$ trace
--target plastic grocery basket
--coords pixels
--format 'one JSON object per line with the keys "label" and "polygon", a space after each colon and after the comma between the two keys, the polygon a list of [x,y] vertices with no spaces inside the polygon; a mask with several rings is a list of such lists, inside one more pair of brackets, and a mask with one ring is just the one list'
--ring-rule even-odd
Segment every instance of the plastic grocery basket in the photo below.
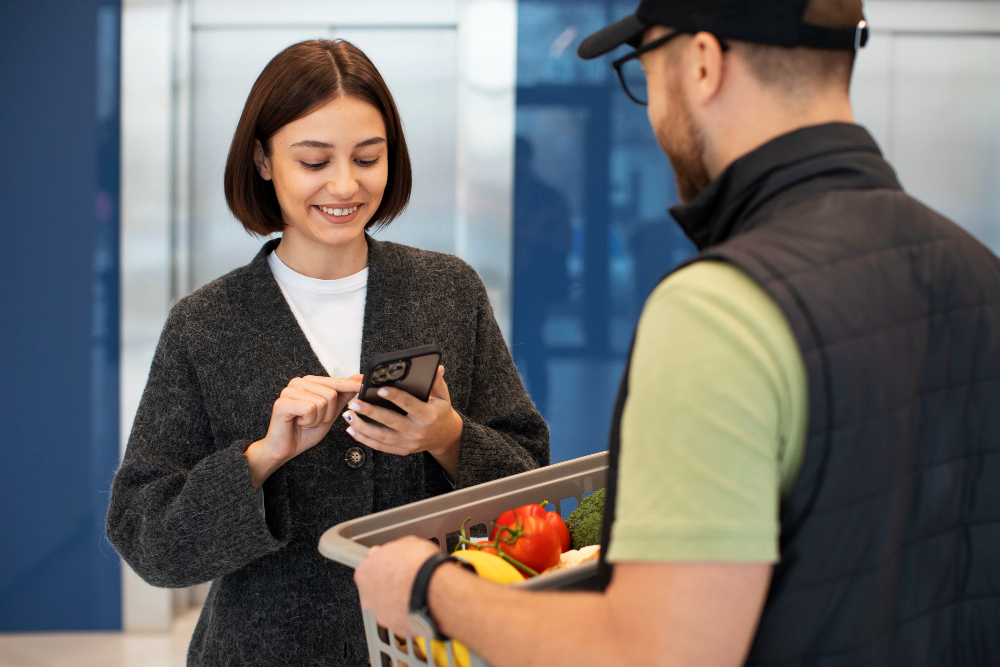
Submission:
{"label": "plastic grocery basket", "polygon": [[[386,543],[407,535],[433,539],[444,549],[457,533],[465,519],[471,517],[469,525],[483,533],[501,512],[525,504],[549,500],[560,514],[576,506],[583,496],[606,486],[608,453],[602,452],[456,491],[342,523],[327,530],[319,541],[319,552],[326,557],[354,568],[366,558],[369,547]],[[371,664],[375,667],[415,667],[435,664],[429,654],[426,661],[415,655],[413,639],[398,643],[387,630],[378,626],[372,613],[364,611],[364,623]],[[589,561],[580,565],[536,577],[512,585],[527,590],[580,589],[592,588],[596,575],[597,561]],[[471,654],[471,667],[488,667],[483,660]],[[450,640],[447,645],[449,667],[456,665]]]}

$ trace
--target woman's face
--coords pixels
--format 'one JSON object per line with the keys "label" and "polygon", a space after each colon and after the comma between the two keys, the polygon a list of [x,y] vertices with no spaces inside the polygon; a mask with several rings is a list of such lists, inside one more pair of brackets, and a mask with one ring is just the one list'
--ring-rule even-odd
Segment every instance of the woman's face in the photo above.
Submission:
{"label": "woman's face", "polygon": [[353,97],[342,96],[332,100],[309,114],[282,127],[271,138],[271,156],[265,156],[259,144],[255,156],[256,167],[263,179],[272,181],[285,225],[284,238],[297,237],[294,241],[338,246],[349,245],[362,239],[366,225],[380,205],[388,178],[388,150],[385,125],[380,112],[370,104]]}

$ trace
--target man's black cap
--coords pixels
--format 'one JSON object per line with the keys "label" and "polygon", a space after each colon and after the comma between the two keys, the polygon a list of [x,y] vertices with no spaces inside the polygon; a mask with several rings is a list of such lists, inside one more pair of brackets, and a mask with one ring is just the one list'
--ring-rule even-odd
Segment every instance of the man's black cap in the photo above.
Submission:
{"label": "man's black cap", "polygon": [[807,24],[802,20],[809,0],[641,0],[637,12],[587,37],[578,47],[578,55],[584,59],[591,59],[602,55],[623,44],[639,47],[644,31],[655,25],[665,26],[684,33],[709,32],[719,38],[790,47],[798,46],[836,50],[855,50],[865,45],[869,34],[864,20],[856,28],[831,28]]}

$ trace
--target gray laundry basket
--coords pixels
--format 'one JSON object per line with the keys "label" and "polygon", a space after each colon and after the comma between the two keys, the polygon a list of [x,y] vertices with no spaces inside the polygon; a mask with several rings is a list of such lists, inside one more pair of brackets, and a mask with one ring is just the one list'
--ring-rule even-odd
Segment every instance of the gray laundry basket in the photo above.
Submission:
{"label": "gray laundry basket", "polygon": [[[582,500],[583,496],[606,486],[608,453],[602,452],[460,490],[345,522],[331,528],[322,535],[318,549],[323,556],[354,568],[366,558],[369,547],[386,543],[409,534],[435,540],[443,550],[461,527],[466,518],[471,517],[470,526],[482,533],[492,527],[493,520],[505,510],[546,500],[554,504],[557,512],[566,513]],[[364,623],[371,664],[375,667],[414,667],[435,664],[430,655],[423,661],[414,652],[415,642],[411,639],[397,643],[386,629],[378,626],[372,613],[364,610]],[[580,590],[594,587],[597,565],[595,560],[580,565],[532,578],[512,585],[527,590]],[[471,667],[489,667],[476,654],[470,654]],[[447,645],[448,667],[456,666],[450,640]],[[429,627],[422,634],[430,634]]]}

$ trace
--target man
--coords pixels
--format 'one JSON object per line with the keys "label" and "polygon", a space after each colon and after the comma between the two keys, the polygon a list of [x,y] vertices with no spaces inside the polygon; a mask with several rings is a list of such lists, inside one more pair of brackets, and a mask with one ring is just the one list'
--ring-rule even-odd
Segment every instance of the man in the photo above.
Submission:
{"label": "man", "polygon": [[633,100],[646,101],[625,68],[638,59],[646,75],[649,120],[675,171],[682,201],[671,213],[701,250],[693,262],[672,273],[652,294],[643,312],[616,409],[602,565],[601,593],[527,593],[491,585],[452,565],[432,569],[434,546],[412,537],[375,548],[355,574],[363,604],[396,633],[408,634],[407,612],[413,586],[440,631],[465,643],[495,667],[541,665],[995,665],[1000,651],[1000,259],[952,223],[905,195],[871,137],[853,122],[847,93],[855,50],[867,40],[859,0],[642,0],[636,14],[584,40],[580,55],[593,58],[625,42],[638,50],[615,63]]}

